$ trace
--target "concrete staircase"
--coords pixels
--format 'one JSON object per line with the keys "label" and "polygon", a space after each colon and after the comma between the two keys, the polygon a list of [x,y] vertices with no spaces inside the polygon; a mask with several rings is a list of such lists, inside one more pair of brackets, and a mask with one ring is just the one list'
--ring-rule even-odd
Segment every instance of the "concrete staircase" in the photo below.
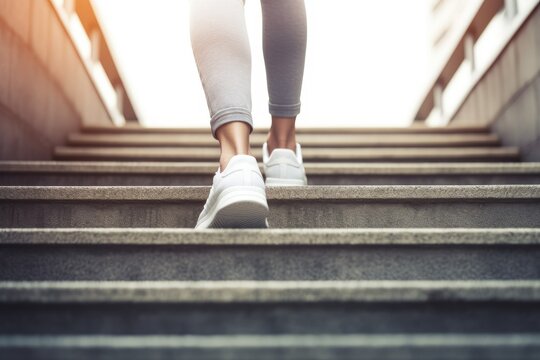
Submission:
{"label": "concrete staircase", "polygon": [[[41,359],[62,358],[105,359],[540,359],[540,164],[520,163],[517,149],[502,147],[498,138],[484,128],[330,129],[302,129],[299,136],[305,149],[309,188],[270,188],[267,192],[271,209],[270,230],[220,230],[197,232],[191,230],[206,198],[217,158],[217,147],[205,130],[91,128],[69,137],[66,147],[55,149],[56,162],[0,162],[0,354],[9,359]],[[264,131],[256,131],[252,139],[256,150],[264,139]]]}

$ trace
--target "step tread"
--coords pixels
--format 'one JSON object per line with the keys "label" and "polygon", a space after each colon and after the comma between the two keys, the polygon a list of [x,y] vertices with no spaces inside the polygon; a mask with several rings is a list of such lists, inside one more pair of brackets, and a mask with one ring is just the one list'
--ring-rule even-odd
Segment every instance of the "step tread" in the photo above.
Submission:
{"label": "step tread", "polygon": [[[435,147],[468,146],[497,146],[501,144],[498,136],[491,134],[476,134],[384,134],[380,135],[366,134],[326,134],[322,135],[300,134],[297,138],[304,148],[313,147],[341,148],[346,147],[389,147],[393,146],[420,147],[431,146]],[[177,147],[217,147],[218,143],[211,135],[182,134],[77,134],[69,134],[68,144],[74,146],[112,146],[116,147],[127,146],[162,147],[172,146]],[[251,137],[251,143],[253,147],[261,146],[268,137],[264,134],[256,134]]]}
{"label": "step tread", "polygon": [[134,228],[126,229],[112,228],[54,229],[0,229],[0,246],[14,245],[159,245],[226,246],[318,246],[345,245],[349,246],[414,245],[482,246],[497,245],[540,245],[540,229],[381,229],[276,229],[254,230],[217,230],[195,231],[191,229],[162,229]]}
{"label": "step tread", "polygon": [[369,348],[401,348],[405,347],[418,348],[438,348],[442,346],[451,348],[474,347],[514,347],[529,346],[540,347],[540,335],[532,334],[395,334],[373,335],[361,334],[327,335],[308,335],[287,334],[283,335],[211,335],[203,336],[191,335],[187,336],[175,335],[134,335],[130,336],[114,335],[101,336],[95,335],[26,336],[16,335],[0,336],[0,348],[24,347],[29,348],[100,348],[129,349],[168,348],[263,348],[267,349],[296,347],[309,348]]}
{"label": "step tread", "polygon": [[[316,186],[294,187],[269,187],[266,191],[268,200],[297,200],[301,201],[342,200],[387,200],[391,201],[406,200],[449,200],[453,201],[474,200],[516,200],[537,201],[540,197],[540,185],[481,185],[455,186],[451,185],[427,186],[404,185],[402,186]],[[0,200],[50,200],[73,201],[83,200],[98,201],[130,201],[134,200],[145,201],[205,201],[211,188],[207,186],[71,186],[64,187],[46,186],[1,186],[0,191]]]}
{"label": "step tread", "polygon": [[[493,157],[517,160],[519,156],[519,149],[515,147],[474,147],[452,148],[402,148],[392,147],[390,148],[347,148],[343,149],[335,148],[307,148],[303,150],[304,160],[308,161],[329,159],[327,160],[352,159],[358,160],[367,159],[429,159],[450,158],[454,159],[481,158]],[[62,146],[55,148],[54,155],[56,159],[87,158],[114,159],[118,158],[133,159],[163,159],[210,160],[219,158],[219,149],[206,147],[179,148],[163,147],[146,148],[136,147],[76,147]],[[262,150],[257,148],[252,150],[254,156],[260,159]]]}
{"label": "step tread", "polygon": [[276,303],[303,302],[307,303],[320,302],[446,302],[483,302],[487,301],[534,302],[540,301],[540,281],[535,280],[503,281],[498,280],[480,281],[390,281],[383,281],[38,281],[0,282],[0,303],[27,302],[52,303],[185,303]]}
{"label": "step tread", "polygon": [[[382,164],[370,163],[341,163],[337,164],[325,163],[306,163],[305,166],[307,174],[345,175],[350,174],[381,175],[423,175],[454,174],[458,175],[475,174],[540,174],[540,163],[386,163]],[[177,163],[171,162],[112,162],[56,161],[0,161],[0,172],[7,173],[62,173],[115,174],[123,173],[132,174],[213,174],[217,168],[217,164],[212,162]]]}
{"label": "step tread", "polygon": [[[395,133],[399,134],[422,133],[440,133],[444,134],[455,133],[489,133],[489,128],[482,126],[456,126],[436,127],[414,126],[408,127],[341,127],[330,128],[328,127],[298,127],[296,130],[298,134],[388,134]],[[208,127],[200,128],[152,128],[137,126],[126,126],[122,127],[106,126],[87,126],[81,130],[86,133],[156,133],[160,134],[175,133],[180,134],[184,133],[191,134],[210,134],[210,130]],[[267,128],[255,128],[253,134],[267,134],[269,129]]]}

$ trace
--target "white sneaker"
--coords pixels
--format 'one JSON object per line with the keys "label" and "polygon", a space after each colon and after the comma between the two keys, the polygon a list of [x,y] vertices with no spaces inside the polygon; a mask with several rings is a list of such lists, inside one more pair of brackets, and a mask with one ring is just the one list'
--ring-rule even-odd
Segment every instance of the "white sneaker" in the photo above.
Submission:
{"label": "white sneaker", "polygon": [[264,228],[268,227],[266,220],[269,210],[266,198],[264,181],[257,162],[254,157],[246,155],[237,155],[232,158],[223,173],[218,169],[215,175],[208,199],[196,225],[196,229],[221,228]]}
{"label": "white sneaker", "polygon": [[268,148],[267,143],[263,143],[263,162],[266,179],[266,185],[273,186],[303,186],[307,185],[307,180],[303,163],[302,154],[300,144],[296,144],[296,153],[289,149],[283,149],[279,148],[273,150],[271,156],[268,152]]}

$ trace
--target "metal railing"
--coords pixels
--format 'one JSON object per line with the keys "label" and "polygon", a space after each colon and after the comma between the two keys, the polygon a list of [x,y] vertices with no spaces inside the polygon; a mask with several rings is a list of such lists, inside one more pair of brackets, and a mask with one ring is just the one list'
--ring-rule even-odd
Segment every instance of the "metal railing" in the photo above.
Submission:
{"label": "metal railing", "polygon": [[423,97],[420,105],[415,115],[415,121],[420,122],[425,121],[431,115],[433,111],[437,111],[441,117],[444,117],[446,110],[443,103],[443,95],[446,88],[465,61],[469,62],[471,71],[476,71],[475,44],[493,20],[501,11],[505,11],[507,17],[512,18],[516,16],[518,12],[517,0],[485,0],[480,1],[472,13],[470,20],[466,22],[467,25],[460,34],[453,46],[447,61],[438,69],[435,76],[428,85],[428,91]]}
{"label": "metal railing", "polygon": [[126,87],[116,63],[114,59],[109,45],[104,34],[98,18],[90,0],[64,0],[63,5],[64,11],[69,15],[76,15],[78,18],[90,42],[91,48],[91,52],[90,57],[92,62],[101,64],[106,75],[116,94],[116,105],[117,109],[127,122],[138,122],[138,117],[126,90]]}

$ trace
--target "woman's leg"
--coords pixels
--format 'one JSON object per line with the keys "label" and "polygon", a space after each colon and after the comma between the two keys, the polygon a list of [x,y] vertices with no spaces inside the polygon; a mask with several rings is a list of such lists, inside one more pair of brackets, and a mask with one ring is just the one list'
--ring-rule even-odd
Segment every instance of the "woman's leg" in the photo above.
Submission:
{"label": "woman's leg", "polygon": [[276,148],[286,148],[296,150],[295,125],[296,116],[300,113],[300,98],[304,71],[307,35],[306,13],[304,0],[261,0],[263,15],[263,45],[267,76],[269,99],[269,110],[272,117],[272,126],[269,133],[267,144],[270,152]]}
{"label": "woman's leg", "polygon": [[252,131],[251,100],[251,55],[244,15],[244,0],[190,0],[191,16],[191,38],[193,51],[206,97],[211,117],[211,127],[213,136],[219,140],[221,148],[220,166],[223,171],[233,155],[244,154],[249,154],[249,135]]}

